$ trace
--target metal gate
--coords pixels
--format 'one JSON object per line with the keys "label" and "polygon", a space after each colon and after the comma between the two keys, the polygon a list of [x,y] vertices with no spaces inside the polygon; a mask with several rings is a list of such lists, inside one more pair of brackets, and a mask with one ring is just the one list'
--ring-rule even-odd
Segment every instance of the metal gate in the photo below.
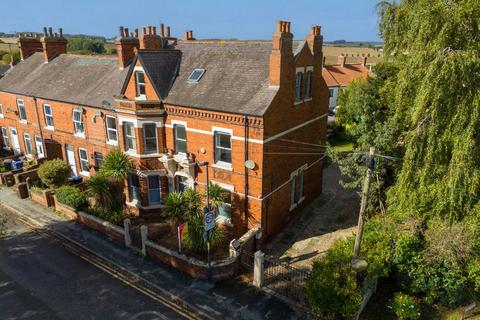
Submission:
{"label": "metal gate", "polygon": [[264,286],[278,294],[285,297],[294,302],[306,306],[307,304],[305,289],[306,282],[309,276],[309,270],[298,269],[287,264],[269,258],[265,258],[264,263]]}

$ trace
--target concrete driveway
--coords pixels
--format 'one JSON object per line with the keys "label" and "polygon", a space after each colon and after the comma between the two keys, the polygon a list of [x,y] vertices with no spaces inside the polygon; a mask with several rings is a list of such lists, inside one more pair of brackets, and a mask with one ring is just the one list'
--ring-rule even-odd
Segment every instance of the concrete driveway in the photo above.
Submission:
{"label": "concrete driveway", "polygon": [[341,176],[339,169],[336,165],[331,165],[324,169],[323,190],[323,194],[301,212],[294,221],[287,226],[274,240],[269,243],[265,249],[267,255],[288,262],[292,266],[301,269],[311,269],[313,260],[320,258],[333,244],[336,240],[348,237],[356,232],[356,227],[360,201],[358,192],[344,189],[339,183]]}

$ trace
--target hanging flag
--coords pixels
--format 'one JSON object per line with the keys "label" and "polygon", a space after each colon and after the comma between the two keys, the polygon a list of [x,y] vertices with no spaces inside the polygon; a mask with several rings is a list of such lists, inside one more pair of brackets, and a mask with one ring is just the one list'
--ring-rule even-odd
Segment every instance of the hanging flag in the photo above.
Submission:
{"label": "hanging flag", "polygon": [[177,229],[178,240],[179,252],[181,252],[181,242],[184,237],[187,230],[187,223],[183,223],[179,225]]}

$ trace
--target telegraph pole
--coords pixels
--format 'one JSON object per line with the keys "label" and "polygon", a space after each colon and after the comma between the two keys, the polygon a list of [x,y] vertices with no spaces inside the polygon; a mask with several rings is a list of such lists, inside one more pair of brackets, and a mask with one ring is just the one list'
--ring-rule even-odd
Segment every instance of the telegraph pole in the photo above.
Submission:
{"label": "telegraph pole", "polygon": [[367,204],[370,182],[373,170],[375,166],[375,158],[374,160],[375,152],[375,148],[371,146],[369,153],[367,161],[367,171],[362,191],[361,201],[361,205],[358,220],[358,230],[356,235],[354,248],[353,255],[353,259],[354,261],[358,259],[360,254],[361,241],[362,239],[364,228],[364,223]]}

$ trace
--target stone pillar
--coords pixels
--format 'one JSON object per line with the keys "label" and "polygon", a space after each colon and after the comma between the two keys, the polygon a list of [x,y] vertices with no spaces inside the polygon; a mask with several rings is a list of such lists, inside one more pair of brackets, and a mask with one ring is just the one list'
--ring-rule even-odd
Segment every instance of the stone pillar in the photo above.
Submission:
{"label": "stone pillar", "polygon": [[265,254],[261,251],[257,251],[254,256],[254,274],[253,285],[259,288],[263,287],[264,279],[264,258]]}
{"label": "stone pillar", "polygon": [[240,244],[238,240],[234,239],[230,241],[229,250],[229,256],[235,258],[239,256],[240,254]]}
{"label": "stone pillar", "polygon": [[130,227],[131,223],[130,219],[126,218],[128,219],[124,219],[124,239],[125,245],[127,248],[131,246],[132,242],[130,232]]}
{"label": "stone pillar", "polygon": [[141,233],[141,237],[142,247],[141,251],[143,256],[146,256],[146,242],[148,239],[147,235],[148,233],[148,228],[146,225],[142,225],[140,229]]}

